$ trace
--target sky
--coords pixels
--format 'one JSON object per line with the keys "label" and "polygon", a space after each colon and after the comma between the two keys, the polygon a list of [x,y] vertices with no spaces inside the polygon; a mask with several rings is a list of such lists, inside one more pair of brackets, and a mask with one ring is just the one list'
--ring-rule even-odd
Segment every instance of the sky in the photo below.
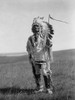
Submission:
{"label": "sky", "polygon": [[45,21],[49,21],[48,20],[49,13],[53,18],[60,20],[68,22],[68,24],[63,23],[56,21],[50,19],[49,22],[53,27],[54,31],[54,36],[52,42],[53,40],[53,51],[59,50],[70,49],[75,48],[75,0],[0,0],[0,53],[7,53],[22,52],[26,52],[26,46],[27,40],[30,35],[32,35],[32,31],[31,30],[33,19],[38,16],[43,17]]}

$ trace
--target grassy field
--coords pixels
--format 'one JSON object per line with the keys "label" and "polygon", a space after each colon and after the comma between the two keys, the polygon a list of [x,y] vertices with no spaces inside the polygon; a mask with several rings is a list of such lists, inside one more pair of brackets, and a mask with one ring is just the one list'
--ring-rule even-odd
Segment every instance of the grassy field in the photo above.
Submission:
{"label": "grassy field", "polygon": [[10,55],[10,57],[2,56],[0,58],[0,100],[75,100],[75,50],[62,50],[64,51],[59,51],[53,52],[54,60],[54,61],[51,65],[52,72],[53,72],[52,76],[53,80],[53,83],[55,87],[55,91],[53,95],[50,95],[46,93],[42,93],[34,94],[33,91],[35,87],[35,84],[32,72],[31,66],[28,61],[28,56],[17,56],[19,57],[15,56],[11,57]]}

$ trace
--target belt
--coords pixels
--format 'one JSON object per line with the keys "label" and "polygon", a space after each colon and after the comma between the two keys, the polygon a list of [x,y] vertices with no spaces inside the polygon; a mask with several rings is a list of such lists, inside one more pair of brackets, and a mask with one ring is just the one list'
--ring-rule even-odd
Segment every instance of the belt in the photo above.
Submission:
{"label": "belt", "polygon": [[38,64],[45,63],[46,63],[46,61],[35,61],[35,63],[40,63]]}

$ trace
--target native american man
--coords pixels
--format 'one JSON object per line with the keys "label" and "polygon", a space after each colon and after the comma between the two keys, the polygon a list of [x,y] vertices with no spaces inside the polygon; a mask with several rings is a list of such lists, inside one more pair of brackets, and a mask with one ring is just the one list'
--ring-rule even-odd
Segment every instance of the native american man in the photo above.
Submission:
{"label": "native american man", "polygon": [[42,69],[43,76],[46,90],[48,93],[52,94],[52,92],[50,88],[52,83],[51,77],[52,71],[50,69],[50,64],[53,60],[52,51],[52,43],[51,41],[53,33],[54,35],[53,30],[52,25],[51,25],[47,22],[43,21],[43,18],[37,17],[38,18],[34,18],[32,26],[32,29],[33,35],[28,38],[27,45],[27,49],[29,56],[29,60],[32,66],[32,69],[36,85],[37,85],[37,91],[42,92],[44,89],[44,87],[40,85],[41,78],[41,74],[40,69]]}

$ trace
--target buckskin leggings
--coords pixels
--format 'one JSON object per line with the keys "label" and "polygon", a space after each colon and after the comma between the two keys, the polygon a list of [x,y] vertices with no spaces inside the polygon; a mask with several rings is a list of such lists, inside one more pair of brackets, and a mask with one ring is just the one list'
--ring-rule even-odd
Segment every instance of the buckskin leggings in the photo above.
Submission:
{"label": "buckskin leggings", "polygon": [[51,77],[52,71],[51,73],[50,67],[50,63],[36,64],[38,63],[33,64],[32,62],[32,70],[35,80],[37,86],[41,86],[40,85],[41,78],[40,80],[41,76],[40,78],[41,74],[41,70],[42,70],[43,78],[44,78],[45,86],[46,88],[50,88],[50,83],[52,83],[51,79],[52,81]]}

